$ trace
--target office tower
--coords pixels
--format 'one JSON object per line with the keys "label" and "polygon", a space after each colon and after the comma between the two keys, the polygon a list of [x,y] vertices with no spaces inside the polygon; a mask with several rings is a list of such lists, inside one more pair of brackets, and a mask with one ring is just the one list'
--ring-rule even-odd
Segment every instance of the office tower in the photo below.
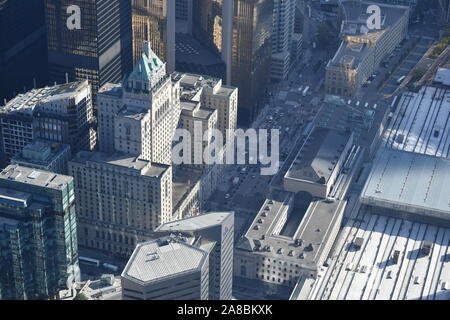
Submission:
{"label": "office tower", "polygon": [[[213,212],[164,224],[156,230],[153,240],[138,245],[128,262],[122,274],[122,285],[123,299],[145,300],[150,299],[189,299],[192,295],[196,299],[207,300],[231,300],[232,296],[234,220],[234,212]],[[173,290],[179,286],[180,290]]]}
{"label": "office tower", "polygon": [[[198,73],[220,78],[228,85],[232,85],[239,88],[239,122],[243,124],[249,124],[257,114],[265,98],[267,85],[270,79],[270,70],[272,55],[271,42],[273,22],[273,0],[194,0],[192,4],[192,32],[177,26],[177,71],[192,73]],[[181,14],[177,21],[190,21],[189,12],[185,20]],[[179,33],[191,33],[195,40],[189,39],[189,35],[179,35]],[[184,2],[179,1],[178,6],[182,7]],[[224,66],[219,63],[220,58]],[[190,56],[198,57],[196,60]]]}
{"label": "office tower", "polygon": [[176,29],[176,33],[185,33],[192,34],[193,10],[193,0],[175,0],[175,7]]}
{"label": "office tower", "polygon": [[68,163],[71,158],[70,145],[58,143],[42,139],[36,139],[35,141],[25,146],[22,151],[11,159],[11,164],[17,164],[22,166],[68,175]]}
{"label": "office tower", "polygon": [[3,103],[4,99],[8,100],[20,93],[38,87],[44,86],[48,82],[47,67],[47,51],[45,22],[44,5],[43,0],[29,0],[25,1],[9,0],[2,0],[0,4],[0,103]]}
{"label": "office tower", "polygon": [[221,79],[195,74],[181,74],[174,76],[179,78],[181,90],[181,100],[190,101],[196,101],[201,102],[202,106],[206,108],[214,109],[218,111],[218,120],[217,127],[222,133],[225,138],[227,131],[236,129],[237,125],[238,95],[238,88],[230,86],[224,85]]}
{"label": "office tower", "polygon": [[91,88],[87,80],[32,90],[17,96],[0,109],[0,147],[3,157],[3,162],[8,162],[10,158],[21,152],[24,147],[35,139],[40,138],[70,145],[72,152],[76,152],[80,150],[90,150],[95,147],[96,135],[93,128],[94,122]]}
{"label": "office tower", "polygon": [[193,22],[192,32],[194,37],[199,40],[202,44],[211,50],[222,59],[226,66],[226,78],[222,79],[229,85],[231,78],[232,52],[232,48],[233,28],[233,0],[193,0],[192,18]]}
{"label": "office tower", "polygon": [[128,257],[132,252],[137,242],[148,239],[148,233],[159,225],[172,219],[172,170],[170,166],[154,163],[140,159],[135,155],[119,153],[110,154],[81,151],[69,163],[69,173],[74,177],[74,181],[79,229],[78,234],[79,242],[81,246],[103,250]]}
{"label": "office tower", "polygon": [[231,300],[232,296],[233,262],[234,222],[234,212],[212,212],[181,220],[165,223],[156,230],[158,232],[179,233],[188,235],[195,238],[198,242],[198,245],[209,243],[210,247],[209,252],[209,264],[210,272],[209,276],[210,286],[209,300]]}
{"label": "office tower", "polygon": [[408,7],[378,3],[381,9],[382,16],[380,29],[375,29],[369,30],[367,27],[367,9],[371,2],[344,2],[343,7],[346,13],[346,20],[342,22],[341,33],[342,41],[337,52],[334,56],[328,63],[326,67],[325,90],[327,94],[351,97],[355,95],[364,83],[375,71],[383,60],[387,58],[401,42],[406,36],[408,27],[410,10]]}
{"label": "office tower", "polygon": [[[191,152],[193,152],[191,160],[200,163],[198,156],[206,150],[206,147],[211,147],[208,153],[212,154],[211,149],[214,149],[214,155],[219,159],[223,159],[225,152],[225,143],[234,139],[234,131],[237,125],[237,110],[238,88],[222,85],[221,79],[193,74],[186,74],[178,73],[171,76],[179,81],[181,92],[180,96],[182,112],[180,117],[179,128],[187,129],[191,134]],[[222,180],[226,166],[219,163],[207,164],[204,160],[202,165],[192,165],[185,169],[200,171],[201,177],[200,195],[201,203],[204,203],[212,194]],[[211,145],[212,139],[211,131],[203,143],[202,151],[198,152],[195,148],[200,145],[195,139],[199,139],[199,134],[195,135],[196,127],[196,123],[202,123],[201,127],[203,134],[209,129],[217,129],[222,133],[223,141],[223,145]]]}
{"label": "office tower", "polygon": [[238,121],[243,124],[249,124],[254,120],[262,106],[266,93],[267,85],[270,78],[270,70],[272,54],[271,42],[273,21],[273,1],[267,0],[237,0],[234,4],[234,20],[233,29],[232,52],[231,85],[235,86],[239,88],[239,98]]}
{"label": "office tower", "polygon": [[150,42],[154,51],[159,58],[167,64],[167,70],[172,73],[175,69],[175,0],[132,0],[132,23],[133,45],[133,61],[135,65],[141,59],[142,53],[142,43],[146,41]]}
{"label": "office tower", "polygon": [[180,111],[179,102],[179,85],[171,80],[170,75],[166,74],[166,64],[162,62],[152,50],[149,42],[144,42],[144,47],[142,55],[132,72],[126,77],[121,85],[107,84],[99,90],[98,98],[98,119],[99,149],[103,152],[111,152],[118,151],[140,155],[140,158],[159,163],[171,165],[171,152],[172,138],[177,125]]}
{"label": "office tower", "polygon": [[0,173],[0,299],[52,299],[57,295],[59,290],[71,288],[74,283],[80,280],[80,273],[78,262],[75,203],[72,177],[57,174],[16,165],[10,165]]}
{"label": "office tower", "polygon": [[122,300],[208,300],[209,292],[209,265],[208,252],[203,249],[179,240],[174,237],[167,236],[158,239],[138,244],[131,257],[121,277],[122,295]]}
{"label": "office tower", "polygon": [[275,0],[274,3],[273,22],[272,45],[272,54],[271,79],[279,81],[287,78],[292,62],[295,58],[291,56],[291,52],[295,20],[295,9],[296,1],[292,0]]}
{"label": "office tower", "polygon": [[[46,0],[46,13],[48,52],[49,76],[50,82],[64,83],[70,81],[86,79],[90,81],[94,95],[101,86],[108,82],[118,83],[132,68],[131,2],[119,0],[83,0],[74,2],[70,0]],[[77,5],[80,10],[73,9],[73,5]]]}

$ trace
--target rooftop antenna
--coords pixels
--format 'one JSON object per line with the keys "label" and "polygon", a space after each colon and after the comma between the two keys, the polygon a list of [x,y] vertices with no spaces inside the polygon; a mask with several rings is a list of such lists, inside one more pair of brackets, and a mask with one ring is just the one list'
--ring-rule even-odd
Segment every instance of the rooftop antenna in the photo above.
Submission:
{"label": "rooftop antenna", "polygon": [[66,78],[66,84],[69,82],[68,75],[67,71],[65,74]]}
{"label": "rooftop antenna", "polygon": [[36,78],[33,78],[33,89],[36,89]]}

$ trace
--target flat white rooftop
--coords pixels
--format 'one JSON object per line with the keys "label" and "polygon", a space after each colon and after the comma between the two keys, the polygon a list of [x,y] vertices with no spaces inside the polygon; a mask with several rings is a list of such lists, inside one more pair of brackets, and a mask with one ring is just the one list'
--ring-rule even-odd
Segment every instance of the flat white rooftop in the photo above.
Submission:
{"label": "flat white rooftop", "polygon": [[450,219],[450,199],[449,195],[450,177],[450,160],[427,155],[382,148],[378,153],[369,176],[362,192],[361,199],[362,203],[390,209],[420,214],[430,215],[437,218]]}
{"label": "flat white rooftop", "polygon": [[183,242],[169,241],[162,239],[154,240],[138,244],[121,276],[137,280],[141,282],[149,282],[163,279],[185,273],[192,272],[199,270],[208,256],[207,252]]}
{"label": "flat white rooftop", "polygon": [[[186,232],[199,230],[222,224],[233,212],[210,212],[208,213],[199,215],[172,222],[168,222],[158,227],[156,231],[182,231]],[[230,228],[230,225],[225,227]]]}
{"label": "flat white rooftop", "polygon": [[[450,300],[449,286],[450,282],[450,229],[429,224],[410,222],[402,219],[371,214],[361,209],[356,209],[350,215],[341,232],[335,245],[335,249],[327,267],[322,267],[318,277],[308,294],[307,300]],[[422,254],[420,249],[423,241],[431,241],[432,249],[429,256]],[[357,250],[353,249],[351,245],[358,236],[364,239],[361,249]],[[391,258],[396,250],[400,252],[397,264]]]}
{"label": "flat white rooftop", "polygon": [[383,144],[390,148],[442,157],[450,159],[450,90],[448,90],[432,87],[423,87],[418,93],[408,92],[397,98],[399,101],[385,134]]}

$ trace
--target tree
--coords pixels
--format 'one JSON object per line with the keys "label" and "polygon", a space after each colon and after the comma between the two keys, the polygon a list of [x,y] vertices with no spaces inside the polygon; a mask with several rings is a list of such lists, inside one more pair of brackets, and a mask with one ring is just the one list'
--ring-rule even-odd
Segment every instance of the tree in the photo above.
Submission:
{"label": "tree", "polygon": [[424,75],[425,74],[425,70],[419,68],[414,70],[413,69],[412,76],[412,81],[417,81],[421,79]]}

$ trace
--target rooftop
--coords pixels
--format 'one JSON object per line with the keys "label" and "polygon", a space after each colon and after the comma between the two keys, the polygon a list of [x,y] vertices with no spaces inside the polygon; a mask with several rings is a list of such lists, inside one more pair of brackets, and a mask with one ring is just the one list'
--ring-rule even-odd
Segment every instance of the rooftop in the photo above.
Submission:
{"label": "rooftop", "polygon": [[446,86],[450,86],[450,69],[444,68],[438,68],[434,80],[434,82],[439,83]]}
{"label": "rooftop", "polygon": [[[314,202],[309,194],[303,193],[294,194],[286,191],[274,190],[267,198],[245,235],[239,241],[236,248],[247,251],[251,251],[256,254],[290,261],[310,269],[316,269],[316,264],[319,258],[328,242],[331,230],[344,207],[345,203],[339,200],[332,202],[322,200]],[[283,215],[287,215],[287,220],[284,219]],[[281,224],[282,220],[287,222]]]}
{"label": "rooftop", "polygon": [[82,164],[89,162],[107,164],[139,171],[141,175],[152,177],[159,177],[167,171],[170,166],[162,164],[156,163],[151,163],[147,160],[139,159],[136,155],[120,153],[109,154],[107,153],[99,152],[79,151],[71,161],[71,162],[84,163]]}
{"label": "rooftop", "polygon": [[122,98],[123,90],[122,85],[120,84],[107,83],[101,87],[98,92],[99,94],[108,95],[120,98],[121,96]]}
{"label": "rooftop", "polygon": [[216,111],[216,110],[210,108],[199,106],[199,102],[193,101],[188,101],[182,100],[181,103],[181,112],[184,116],[188,116],[200,119],[205,120],[209,119]]}
{"label": "rooftop", "polygon": [[[399,21],[401,17],[409,12],[409,8],[404,6],[384,4],[379,2],[357,1],[344,1],[342,3],[346,19],[343,23],[340,35],[347,38],[341,44],[334,57],[329,64],[333,66],[339,66],[343,64],[349,65],[351,69],[356,69],[365,56],[374,49],[373,45],[394,25]],[[367,26],[367,21],[369,14],[365,13],[369,5],[377,4],[381,10],[381,29],[368,30]]]}
{"label": "rooftop", "polygon": [[181,274],[193,272],[200,270],[204,262],[208,257],[208,253],[205,251],[182,241],[177,241],[170,237],[166,237],[138,244],[134,251],[123,272],[122,277],[133,279],[143,283],[161,280]]}
{"label": "rooftop", "polygon": [[69,145],[54,142],[42,139],[36,139],[35,141],[27,145],[23,148],[21,153],[17,154],[12,160],[12,163],[29,162],[37,164],[48,164],[55,159],[60,155],[65,152],[67,152],[70,147]]}
{"label": "rooftop", "polygon": [[207,212],[209,213],[202,214],[195,216],[176,221],[168,222],[158,227],[155,231],[174,231],[187,232],[199,230],[222,224],[228,217],[233,212]]}
{"label": "rooftop", "polygon": [[448,195],[448,189],[450,178],[450,160],[440,158],[421,154],[389,149],[381,149],[376,158],[373,166],[362,193],[361,199],[364,203],[365,200],[375,201],[381,206],[395,209],[400,208],[409,212],[424,211],[444,213],[450,219],[450,199]]}
{"label": "rooftop", "polygon": [[145,83],[152,83],[153,77],[160,70],[166,66],[159,58],[152,49],[149,42],[143,42],[143,52],[141,58],[134,67],[132,72],[127,76],[124,82],[133,81],[142,81]]}
{"label": "rooftop", "polygon": [[172,79],[176,81],[180,81],[180,85],[182,89],[181,99],[189,101],[193,99],[197,101],[199,100],[202,89],[207,88],[213,89],[215,95],[223,96],[227,97],[231,95],[237,88],[229,86],[223,85],[221,79],[208,76],[188,73],[178,73],[176,72],[172,74]]}
{"label": "rooftop", "polygon": [[43,103],[51,101],[62,100],[68,99],[75,96],[82,90],[86,89],[89,85],[87,80],[75,82],[37,89],[34,89],[22,94],[20,94],[11,100],[4,106],[0,108],[0,113],[19,113],[31,116],[34,108]]}
{"label": "rooftop", "polygon": [[286,174],[285,178],[301,180],[305,180],[317,183],[325,184],[329,179],[344,149],[351,137],[351,132],[342,131],[338,130],[320,127],[315,127],[297,154],[295,159]]}
{"label": "rooftop", "polygon": [[[306,286],[305,294],[300,295],[300,299],[306,297],[310,300],[415,300],[449,300],[450,268],[450,261],[447,256],[450,249],[450,229],[434,225],[407,221],[402,219],[371,214],[362,207],[358,210],[353,210],[348,216],[334,246],[334,252],[328,263],[328,267],[322,267],[315,283],[311,288],[309,282]],[[432,242],[431,255],[422,254],[421,246],[424,241]],[[351,245],[358,238],[363,238],[362,248],[356,251]],[[397,264],[392,259],[396,250],[399,254]]]}
{"label": "rooftop", "polygon": [[148,111],[148,110],[143,107],[130,105],[126,105],[119,111],[118,115],[127,118],[133,119],[138,121],[142,119],[147,115]]}
{"label": "rooftop", "polygon": [[54,173],[26,167],[18,165],[8,165],[0,174],[0,179],[9,180],[32,185],[42,187],[58,190],[64,189],[63,188],[74,179],[70,176],[68,176]]}
{"label": "rooftop", "polygon": [[383,138],[383,145],[389,148],[419,153],[431,155],[446,158],[450,158],[450,150],[448,147],[448,142],[450,138],[450,126],[447,125],[447,121],[450,110],[450,90],[432,87],[423,87],[418,93],[408,92],[397,98],[393,104],[394,111],[390,122]]}

